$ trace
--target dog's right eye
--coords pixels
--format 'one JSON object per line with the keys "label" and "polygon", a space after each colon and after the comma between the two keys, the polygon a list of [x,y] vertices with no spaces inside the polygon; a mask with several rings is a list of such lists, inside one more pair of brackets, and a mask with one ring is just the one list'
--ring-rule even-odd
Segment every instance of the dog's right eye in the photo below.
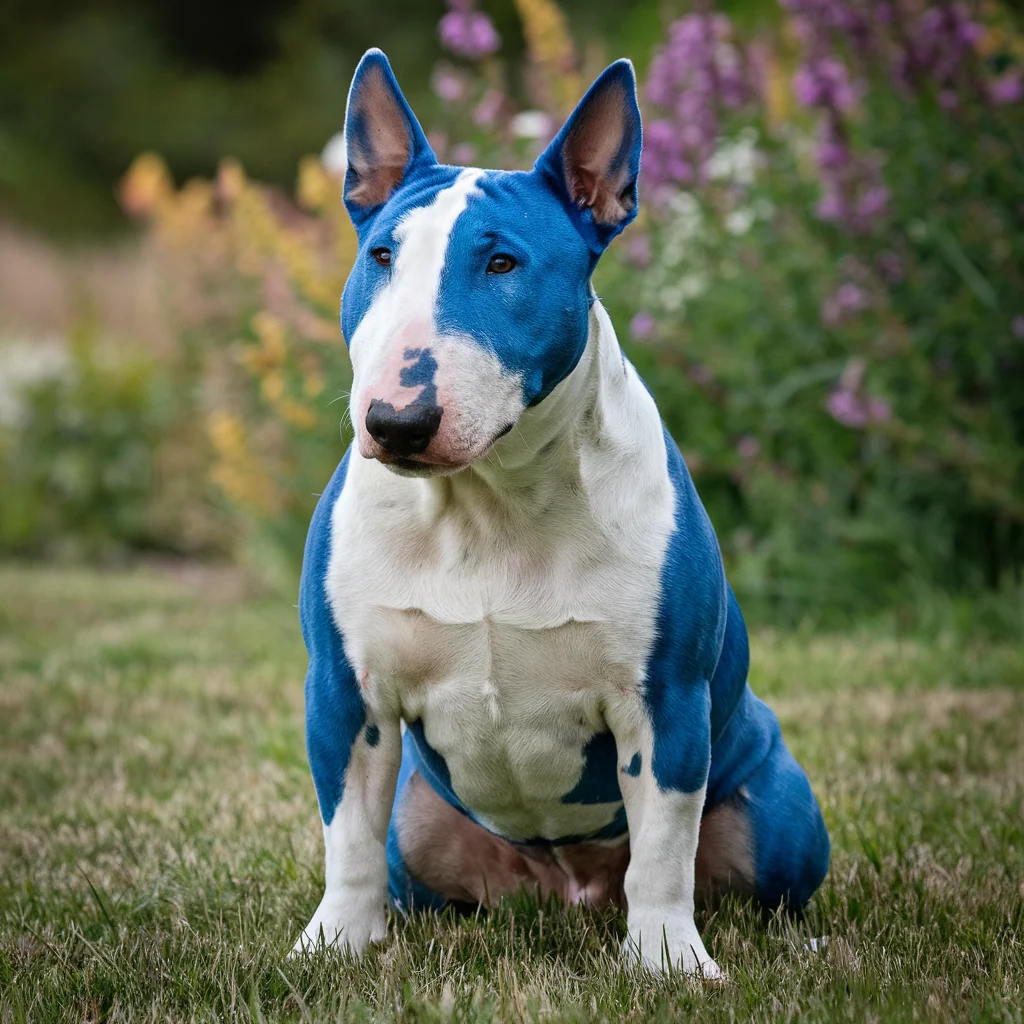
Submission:
{"label": "dog's right eye", "polygon": [[385,247],[379,247],[371,250],[371,254],[377,263],[383,267],[390,267],[392,260],[392,255],[391,250]]}

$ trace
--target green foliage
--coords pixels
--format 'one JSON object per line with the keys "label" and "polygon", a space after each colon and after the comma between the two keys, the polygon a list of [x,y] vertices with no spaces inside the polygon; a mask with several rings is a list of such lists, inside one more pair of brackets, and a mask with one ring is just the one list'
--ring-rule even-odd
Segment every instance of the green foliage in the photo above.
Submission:
{"label": "green foliage", "polygon": [[[224,154],[236,156],[258,179],[289,187],[299,158],[320,149],[342,127],[348,81],[361,54],[370,46],[385,46],[420,111],[429,114],[436,101],[427,89],[430,67],[439,54],[435,24],[445,8],[441,0],[393,0],[386,8],[351,0],[255,0],[243,7],[192,0],[149,6],[128,0],[83,4],[73,0],[11,1],[0,8],[0,208],[59,237],[84,236],[124,227],[113,198],[113,184],[140,151],[152,149],[164,154],[178,179],[211,174]],[[658,16],[655,0],[629,5],[577,0],[569,5],[578,28],[593,36],[649,41]],[[509,56],[520,54],[523,44],[512,3],[490,3]]]}
{"label": "green foliage", "polygon": [[[146,549],[193,551],[215,548],[222,540],[213,524],[203,476],[189,477],[186,471],[201,453],[179,433],[186,390],[173,372],[137,354],[101,352],[93,329],[86,324],[73,337],[66,372],[51,375],[25,389],[19,397],[22,407],[15,423],[0,432],[0,479],[4,495],[0,507],[0,552],[97,558]],[[183,472],[166,481],[164,471],[176,464]],[[174,441],[185,447],[184,460],[173,457]]]}

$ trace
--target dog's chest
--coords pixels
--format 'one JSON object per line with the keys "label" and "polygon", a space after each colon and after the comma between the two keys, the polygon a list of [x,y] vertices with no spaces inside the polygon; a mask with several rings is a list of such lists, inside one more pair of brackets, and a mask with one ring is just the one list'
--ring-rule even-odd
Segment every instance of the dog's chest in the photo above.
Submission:
{"label": "dog's chest", "polygon": [[444,759],[456,797],[482,820],[507,835],[521,838],[588,834],[605,827],[616,809],[603,799],[574,803],[565,799],[582,782],[588,741],[605,730],[602,710],[610,697],[639,693],[653,634],[658,589],[657,549],[648,541],[609,537],[582,518],[556,536],[524,532],[521,544],[513,531],[499,543],[486,543],[454,519],[421,520],[416,505],[392,504],[384,511],[371,499],[356,501],[352,495],[337,508],[328,591],[348,656],[371,714],[421,721],[427,743]]}

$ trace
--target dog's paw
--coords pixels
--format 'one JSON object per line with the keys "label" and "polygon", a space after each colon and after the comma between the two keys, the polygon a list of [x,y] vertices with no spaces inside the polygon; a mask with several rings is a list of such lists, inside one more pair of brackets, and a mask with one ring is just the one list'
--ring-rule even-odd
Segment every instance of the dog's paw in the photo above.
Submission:
{"label": "dog's paw", "polygon": [[679,972],[689,977],[711,981],[726,981],[726,974],[708,954],[695,926],[674,926],[663,923],[659,926],[653,924],[637,927],[631,926],[623,945],[622,956],[627,963],[641,965],[649,974],[661,976],[670,972]]}
{"label": "dog's paw", "polygon": [[386,923],[383,905],[371,908],[357,906],[355,901],[340,896],[326,895],[293,946],[291,957],[301,956],[320,947],[335,948],[360,956],[370,943],[382,941],[385,937]]}

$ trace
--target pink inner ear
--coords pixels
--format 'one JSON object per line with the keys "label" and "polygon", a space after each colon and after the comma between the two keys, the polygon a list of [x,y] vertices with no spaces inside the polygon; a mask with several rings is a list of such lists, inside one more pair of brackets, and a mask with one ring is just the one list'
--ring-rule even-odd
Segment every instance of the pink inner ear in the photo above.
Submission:
{"label": "pink inner ear", "polygon": [[356,173],[359,181],[346,194],[347,201],[358,206],[371,207],[385,202],[402,180],[411,155],[411,141],[403,112],[380,67],[370,67],[365,75],[352,99],[348,118],[365,125],[366,135],[361,139],[348,138],[348,164]]}
{"label": "pink inner ear", "polygon": [[567,191],[575,204],[592,210],[594,218],[599,224],[614,226],[621,223],[633,210],[632,196],[625,194],[631,178],[629,164],[613,167],[627,129],[626,113],[627,96],[622,88],[610,87],[592,100],[579,115],[563,146],[562,155]]}

